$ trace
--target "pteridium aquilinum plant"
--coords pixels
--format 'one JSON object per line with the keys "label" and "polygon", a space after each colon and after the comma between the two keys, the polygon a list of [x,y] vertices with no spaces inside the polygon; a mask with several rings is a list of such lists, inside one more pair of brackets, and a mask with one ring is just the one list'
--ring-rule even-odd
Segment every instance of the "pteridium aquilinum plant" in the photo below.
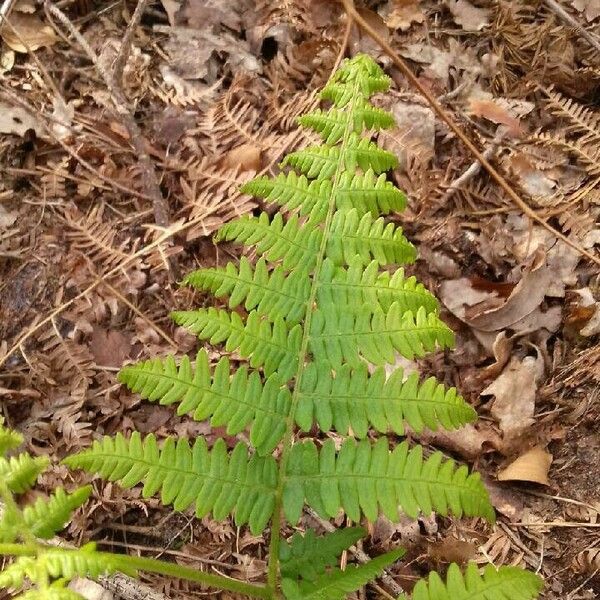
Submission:
{"label": "pteridium aquilinum plant", "polygon": [[[493,522],[494,512],[479,476],[436,453],[425,459],[422,447],[395,441],[406,429],[455,429],[476,419],[476,413],[453,388],[447,389],[433,378],[422,381],[394,366],[399,354],[411,360],[453,344],[453,333],[439,318],[436,298],[397,265],[415,261],[415,248],[386,216],[402,211],[407,199],[384,175],[396,166],[396,158],[371,140],[376,131],[394,125],[391,115],[370,103],[371,95],[388,90],[390,80],[373,60],[363,54],[343,63],[320,95],[331,107],[300,117],[299,124],[318,133],[324,142],[287,155],[277,178],[259,177],[244,186],[244,191],[279,206],[274,216],[264,213],[231,221],[220,229],[216,239],[242,243],[259,257],[254,263],[245,257],[224,267],[201,269],[186,276],[184,283],[228,300],[228,307],[173,312],[175,322],[247,363],[234,369],[226,356],[213,366],[203,349],[192,364],[188,357],[155,359],[123,368],[119,379],[146,400],[178,405],[176,412],[226,428],[228,436],[247,433],[231,450],[221,438],[210,448],[205,439],[168,439],[159,444],[154,436],[106,437],[64,462],[129,487],[143,482],[143,497],[160,494],[162,503],[221,521],[231,515],[238,526],[247,524],[253,533],[270,532],[270,554],[266,586],[257,586],[201,573],[194,579],[254,597],[340,599],[360,587],[401,556],[402,550],[392,551],[362,566],[336,567],[339,555],[365,533],[359,528],[348,528],[320,538],[311,531],[281,541],[283,523],[297,524],[306,505],[326,519],[345,513],[353,522],[374,521],[380,512],[396,522],[401,511],[413,517],[431,512],[482,517]],[[414,600],[479,599],[527,600],[538,596],[538,577],[515,568],[487,569],[482,575],[471,565],[464,576],[453,566],[445,583],[435,574],[415,587]],[[49,573],[55,580],[71,575],[55,569]],[[157,567],[131,563],[130,569]],[[124,563],[109,564],[109,572]],[[32,578],[25,565],[20,572]]]}

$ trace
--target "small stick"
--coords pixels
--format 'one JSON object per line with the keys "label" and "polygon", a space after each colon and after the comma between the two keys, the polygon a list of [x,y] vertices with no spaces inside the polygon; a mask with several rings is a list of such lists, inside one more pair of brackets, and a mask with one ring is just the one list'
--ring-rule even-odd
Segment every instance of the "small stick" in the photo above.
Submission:
{"label": "small stick", "polygon": [[555,0],[545,0],[545,4],[553,11],[564,21],[575,29],[579,35],[585,39],[589,44],[599,52],[600,52],[600,41],[578,23],[578,21],[571,15]]}
{"label": "small stick", "polygon": [[419,80],[406,63],[391,46],[361,15],[356,9],[353,0],[342,0],[345,9],[361,27],[365,32],[371,36],[391,59],[394,64],[427,101],[433,110],[446,124],[451,130],[481,164],[498,185],[503,189],[513,202],[523,213],[570,247],[596,264],[600,266],[600,258],[583,248],[550,225],[541,217],[518,195],[507,181],[483,155],[455,121],[442,107],[438,101],[433,95]]}
{"label": "small stick", "polygon": [[[127,100],[122,90],[121,82],[106,72],[99,63],[98,58],[85,39],[66,15],[59,9],[46,1],[45,5],[49,12],[62,22],[89,57],[104,81],[111,95],[111,99],[129,134],[131,143],[137,155],[142,177],[142,184],[145,194],[152,199],[155,222],[160,228],[167,228],[169,224],[169,213],[167,205],[161,191],[153,164],[147,152],[144,138],[140,129],[133,116]],[[124,40],[118,55],[116,65],[121,71],[115,73],[122,78],[122,70],[129,54],[133,32],[138,24],[148,0],[140,0],[128,25]]]}
{"label": "small stick", "polygon": [[[475,160],[468,169],[452,182],[448,187],[444,195],[444,200],[448,200],[453,194],[479,173],[481,170],[481,164],[479,160]],[[491,142],[491,144],[483,153],[484,157],[489,160],[495,153],[499,144],[504,136],[504,132],[499,128]]]}

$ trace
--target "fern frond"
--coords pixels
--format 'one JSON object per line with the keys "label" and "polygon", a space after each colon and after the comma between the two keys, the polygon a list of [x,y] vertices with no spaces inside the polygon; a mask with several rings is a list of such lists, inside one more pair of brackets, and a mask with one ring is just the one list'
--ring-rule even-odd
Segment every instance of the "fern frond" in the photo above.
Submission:
{"label": "fern frond", "polygon": [[372,261],[364,268],[362,258],[356,255],[350,262],[347,269],[336,266],[332,260],[325,259],[321,269],[319,287],[317,291],[317,300],[320,305],[335,304],[345,306],[355,306],[364,304],[374,307],[379,305],[386,314],[393,303],[397,303],[403,311],[409,311],[416,313],[422,306],[429,313],[437,313],[439,306],[437,299],[413,276],[405,278],[404,269],[398,269],[392,274],[386,271],[380,271],[378,261]]}
{"label": "fern frond", "polygon": [[298,324],[290,328],[282,318],[277,318],[273,323],[262,319],[256,311],[249,312],[245,323],[239,313],[211,308],[192,311],[175,311],[170,315],[177,324],[185,327],[200,338],[209,340],[211,344],[219,344],[225,342],[225,349],[230,352],[238,349],[241,356],[250,359],[249,364],[254,368],[263,367],[267,376],[277,372],[285,382],[289,380],[296,372],[302,329]]}
{"label": "fern frond", "polygon": [[238,526],[249,522],[251,531],[256,535],[262,532],[272,514],[277,483],[277,465],[272,457],[249,456],[247,447],[240,441],[229,454],[224,439],[218,439],[210,451],[204,438],[197,438],[191,448],[186,440],[169,438],[159,447],[153,434],[143,438],[135,431],[128,440],[118,433],[115,438],[105,437],[83,452],[68,457],[63,461],[71,468],[81,468],[90,473],[97,473],[109,481],[118,481],[125,489],[144,482],[142,494],[145,499],[160,491],[162,504],[172,504],[179,512],[195,504],[196,515],[201,518],[212,512],[214,519],[221,520],[232,513]]}
{"label": "fern frond", "polygon": [[336,207],[340,210],[347,210],[356,209],[359,215],[369,212],[376,217],[381,214],[385,215],[396,212],[401,212],[406,206],[406,195],[392,183],[387,180],[384,173],[376,176],[373,170],[369,169],[363,174],[346,172],[341,175],[339,184],[336,190]]}
{"label": "fern frond", "polygon": [[393,303],[386,314],[381,308],[364,305],[355,308],[324,305],[314,311],[309,340],[309,346],[316,363],[323,361],[336,370],[346,363],[355,368],[361,364],[361,357],[378,366],[395,363],[396,351],[410,360],[416,357],[423,357],[426,353],[434,351],[436,347],[443,348],[451,347],[454,342],[453,332],[433,313],[426,313],[425,308],[421,307],[414,316],[411,311],[403,312],[399,304]]}
{"label": "fern frond", "polygon": [[3,425],[4,421],[3,417],[0,417],[0,456],[4,456],[7,452],[16,448],[23,443],[23,436],[19,433],[6,427]]}
{"label": "fern frond", "polygon": [[402,264],[415,262],[416,256],[416,249],[404,236],[401,228],[391,223],[386,224],[383,218],[374,219],[370,212],[360,217],[356,208],[349,211],[339,211],[335,213],[331,225],[331,229],[326,254],[334,263],[339,265],[351,263],[358,254],[366,266],[374,259],[381,265],[396,263]]}
{"label": "fern frond", "polygon": [[333,177],[341,163],[346,171],[355,172],[358,167],[365,171],[371,170],[378,174],[387,171],[396,167],[398,163],[396,156],[388,151],[382,149],[376,144],[367,138],[361,138],[355,133],[348,135],[349,141],[343,146],[331,146],[327,145],[311,146],[296,152],[289,153],[281,163],[281,167],[292,166],[311,179],[323,179]]}
{"label": "fern frond", "polygon": [[276,203],[290,211],[298,210],[301,216],[310,215],[319,205],[321,212],[325,209],[332,191],[331,180],[314,180],[310,181],[303,175],[298,175],[293,170],[286,174],[280,173],[277,177],[273,178],[262,176],[256,178],[243,185],[241,189],[243,193],[262,198],[271,203]]}
{"label": "fern frond", "polygon": [[287,274],[281,265],[269,272],[265,259],[261,257],[254,268],[246,257],[242,257],[238,266],[228,262],[225,268],[200,269],[192,272],[184,278],[183,283],[201,290],[209,290],[218,298],[229,295],[229,308],[234,308],[243,303],[246,310],[256,309],[261,316],[268,316],[272,319],[283,318],[290,324],[296,324],[303,318],[305,311],[305,304],[310,292],[310,279],[308,273],[299,269]]}
{"label": "fern frond", "polygon": [[326,144],[335,144],[340,141],[349,130],[359,134],[365,129],[387,129],[394,126],[394,120],[391,114],[366,102],[360,103],[356,102],[350,111],[346,111],[332,108],[327,111],[323,111],[319,109],[301,116],[297,120],[300,125],[310,128],[320,134]]}
{"label": "fern frond", "polygon": [[174,358],[170,356],[163,359],[155,359],[127,366],[120,371],[119,380],[143,398],[165,405],[180,403],[177,411],[179,415],[191,413],[195,420],[200,421],[210,418],[213,427],[227,425],[227,433],[232,436],[250,426],[250,441],[261,455],[271,452],[283,436],[291,401],[291,394],[287,388],[282,388],[278,375],[274,374],[263,384],[257,371],[249,374],[245,367],[238,368],[231,377],[229,359],[222,357],[211,373],[207,352],[200,349],[193,369],[188,356],[183,357],[178,368]]}
{"label": "fern frond", "polygon": [[49,498],[39,498],[32,504],[26,506],[23,511],[24,521],[36,537],[43,539],[50,539],[59,531],[63,529],[65,525],[70,519],[74,510],[84,504],[89,497],[92,490],[91,486],[86,486],[67,494],[62,488],[57,488]]}
{"label": "fern frond", "polygon": [[40,473],[44,471],[49,463],[48,457],[31,457],[29,454],[23,453],[15,457],[5,458],[0,458],[0,480],[12,493],[23,493],[32,487]]}
{"label": "fern frond", "polygon": [[384,367],[379,367],[371,373],[364,363],[353,369],[347,364],[342,366],[333,377],[327,363],[308,363],[303,374],[295,417],[298,426],[304,431],[309,431],[315,420],[322,431],[335,430],[344,435],[351,433],[358,438],[366,438],[370,428],[385,434],[391,429],[400,436],[405,434],[405,421],[415,432],[420,432],[426,427],[434,431],[441,427],[447,430],[453,430],[475,420],[478,413],[452,388],[447,389],[432,377],[420,383],[416,372],[405,378],[402,369],[395,369],[387,379]]}
{"label": "fern frond", "polygon": [[49,587],[32,589],[14,598],[14,600],[86,600],[84,597],[68,588],[52,585]]}
{"label": "fern frond", "polygon": [[285,270],[298,269],[311,271],[322,239],[322,231],[316,227],[300,226],[298,217],[294,215],[284,222],[282,215],[278,213],[271,219],[267,213],[261,213],[259,217],[243,217],[226,224],[220,229],[215,237],[215,241],[234,241],[250,246],[255,246],[257,251],[271,261],[281,260]]}
{"label": "fern frond", "polygon": [[[79,549],[54,548],[50,547],[44,548],[35,556],[18,556],[10,565],[0,572],[0,588],[18,588],[22,586],[26,579],[44,584],[50,578],[55,579],[64,578],[70,580],[77,576],[95,578],[104,575],[110,575],[118,570],[123,571],[125,562],[108,553],[100,553],[96,551],[95,544],[91,543]],[[128,574],[135,575],[135,570],[129,570]]]}
{"label": "fern frond", "polygon": [[358,527],[348,527],[317,537],[313,529],[308,529],[303,536],[298,532],[293,535],[291,539],[284,543],[280,549],[280,565],[282,577],[292,579],[299,579],[314,580],[329,567],[335,566],[342,552],[366,535],[365,529]]}
{"label": "fern frond", "polygon": [[[541,578],[533,573],[518,568],[505,566],[496,569],[493,565],[487,565],[481,575],[474,563],[470,563],[463,576],[457,564],[450,564],[445,583],[436,572],[432,572],[427,579],[420,580],[416,585],[410,598],[414,600],[530,600],[537,598],[543,584]],[[408,600],[408,596],[402,595],[397,600]]]}
{"label": "fern frond", "polygon": [[444,516],[451,512],[458,517],[463,515],[484,517],[492,522],[495,517],[487,493],[478,473],[469,474],[466,466],[456,468],[453,460],[445,460],[439,451],[424,461],[422,446],[416,446],[410,452],[407,442],[402,442],[389,453],[387,440],[383,437],[373,444],[366,440],[358,442],[346,439],[337,455],[333,440],[327,440],[319,451],[312,441],[300,443],[293,446],[290,455],[285,487],[283,508],[290,523],[297,523],[305,502],[326,519],[337,516],[341,508],[354,521],[359,521],[362,515],[372,522],[377,518],[379,506],[388,519],[398,521],[398,507],[414,519],[420,512],[428,514],[433,510]]}
{"label": "fern frond", "polygon": [[321,575],[314,581],[303,581],[297,582],[291,579],[284,579],[281,585],[287,600],[343,600],[351,593],[359,589],[378,576],[387,567],[403,556],[404,550],[398,549],[376,557],[363,565],[348,565],[345,570],[335,569]]}

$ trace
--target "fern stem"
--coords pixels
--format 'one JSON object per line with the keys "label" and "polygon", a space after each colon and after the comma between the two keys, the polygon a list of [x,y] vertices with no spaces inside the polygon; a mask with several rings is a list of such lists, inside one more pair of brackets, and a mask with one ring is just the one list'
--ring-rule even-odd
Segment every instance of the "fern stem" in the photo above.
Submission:
{"label": "fern stem", "polygon": [[[273,590],[275,597],[279,597],[277,586],[282,517],[283,492],[286,479],[286,468],[293,440],[295,421],[295,412],[298,404],[305,359],[308,353],[309,336],[313,312],[320,282],[320,273],[325,256],[328,240],[328,236],[331,226],[336,205],[336,194],[342,172],[344,168],[344,162],[340,159],[332,180],[332,186],[327,215],[323,227],[323,234],[315,264],[309,297],[306,304],[306,313],[303,325],[303,331],[293,393],[284,436],[280,464],[278,484],[275,495],[274,511],[271,527],[271,536],[269,550],[268,577],[267,583],[269,589]],[[352,131],[352,119],[348,118],[340,147],[340,156],[342,155]],[[348,108],[348,114],[352,114],[359,84],[355,80],[353,93]]]}
{"label": "fern stem", "polygon": [[[271,590],[263,586],[242,582],[222,576],[210,574],[196,569],[169,562],[143,557],[99,552],[95,554],[100,557],[104,556],[107,562],[111,563],[124,572],[135,570],[164,575],[195,582],[219,589],[240,593],[252,598],[262,598],[269,600],[273,597]],[[0,556],[34,556],[48,547],[40,544],[1,543],[0,548]]]}
{"label": "fern stem", "polygon": [[[211,587],[243,594],[249,597],[269,599],[273,598],[272,592],[267,587],[243,582],[217,575],[213,575],[196,569],[165,561],[143,557],[125,556],[117,558],[117,564],[121,563],[128,570],[134,569],[174,577],[207,585]],[[115,558],[115,554],[108,554],[113,562]]]}

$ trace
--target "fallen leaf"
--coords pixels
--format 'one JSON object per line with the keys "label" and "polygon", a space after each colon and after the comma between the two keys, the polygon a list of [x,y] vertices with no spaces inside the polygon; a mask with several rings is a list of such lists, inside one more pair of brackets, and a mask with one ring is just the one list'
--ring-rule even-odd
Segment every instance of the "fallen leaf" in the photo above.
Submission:
{"label": "fallen leaf", "polygon": [[537,357],[527,356],[521,360],[514,356],[507,366],[493,383],[488,386],[481,392],[482,396],[494,396],[495,400],[490,411],[493,418],[497,420],[503,433],[503,445],[505,449],[534,422],[535,400],[538,385],[544,374],[544,365],[543,358],[539,352]]}
{"label": "fallen leaf", "polygon": [[577,10],[584,13],[587,21],[592,21],[600,16],[600,2],[597,0],[571,0],[572,6]]}
{"label": "fallen leaf", "polygon": [[516,492],[512,489],[495,481],[484,475],[483,477],[484,483],[489,495],[490,501],[495,510],[507,517],[512,521],[517,521],[521,519],[525,507],[523,501],[522,494]]}
{"label": "fallen leaf", "polygon": [[457,430],[450,431],[444,430],[439,430],[434,432],[426,430],[417,435],[413,434],[415,438],[421,442],[445,449],[458,454],[465,459],[472,460],[481,456],[484,451],[484,446],[487,445],[487,451],[501,447],[503,442],[497,432],[493,429],[491,425],[481,422],[476,425],[468,424]]}
{"label": "fallen leaf", "polygon": [[490,100],[471,100],[470,105],[470,110],[473,115],[482,117],[497,124],[505,125],[509,134],[513,137],[522,137],[523,131],[519,119],[511,115],[507,110]]}
{"label": "fallen leaf", "polygon": [[14,65],[15,61],[15,51],[8,49],[2,49],[0,52],[0,77],[6,73],[11,71]]}
{"label": "fallen leaf", "polygon": [[454,21],[464,29],[472,31],[478,31],[490,24],[490,10],[476,7],[466,0],[446,0],[446,3],[453,16]]}
{"label": "fallen leaf", "polygon": [[109,367],[121,367],[126,359],[129,355],[131,348],[131,342],[129,338],[120,332],[115,330],[109,330],[99,327],[95,327],[92,333],[89,348],[97,365]]}
{"label": "fallen leaf", "polygon": [[487,310],[472,318],[467,322],[474,328],[487,332],[500,330],[508,327],[522,319],[532,312],[540,305],[553,278],[553,271],[547,267],[544,252],[540,251],[536,255],[530,268],[525,272],[509,297],[501,306]]}
{"label": "fallen leaf", "polygon": [[17,218],[17,212],[10,212],[5,209],[3,205],[0,204],[0,230],[4,229],[5,230],[14,224]]}
{"label": "fallen leaf", "polygon": [[397,124],[395,128],[387,132],[381,145],[398,156],[399,168],[405,168],[410,157],[417,157],[421,163],[428,163],[434,156],[435,132],[435,116],[429,108],[417,104],[398,102],[390,108]]}
{"label": "fallen leaf", "polygon": [[0,133],[18,135],[22,137],[28,130],[32,129],[38,133],[38,129],[40,125],[34,117],[28,112],[20,107],[16,107],[0,102]]}
{"label": "fallen leaf", "polygon": [[51,46],[59,40],[52,27],[46,24],[36,15],[17,12],[14,12],[10,17],[9,21],[12,26],[5,24],[0,28],[0,35],[9,48],[20,53],[27,53],[45,46]]}
{"label": "fallen leaf", "polygon": [[423,23],[425,19],[425,14],[419,5],[421,0],[394,0],[391,4],[391,9],[384,18],[386,24],[389,28],[404,31],[409,30],[414,23]]}
{"label": "fallen leaf", "polygon": [[514,480],[521,481],[527,481],[537,483],[544,485],[549,485],[548,476],[548,472],[553,459],[552,455],[544,450],[542,447],[535,447],[519,457],[498,473],[498,481],[510,481]]}
{"label": "fallen leaf", "polygon": [[568,318],[566,320],[566,324],[576,328],[581,336],[590,337],[600,333],[600,302],[596,301],[592,292],[589,287],[573,291],[579,296],[579,301],[575,307],[570,310]]}
{"label": "fallen leaf", "polygon": [[252,143],[245,143],[233,149],[227,153],[222,162],[222,167],[230,169],[234,168],[238,168],[242,171],[246,171],[250,170],[257,171],[261,168],[261,149]]}

